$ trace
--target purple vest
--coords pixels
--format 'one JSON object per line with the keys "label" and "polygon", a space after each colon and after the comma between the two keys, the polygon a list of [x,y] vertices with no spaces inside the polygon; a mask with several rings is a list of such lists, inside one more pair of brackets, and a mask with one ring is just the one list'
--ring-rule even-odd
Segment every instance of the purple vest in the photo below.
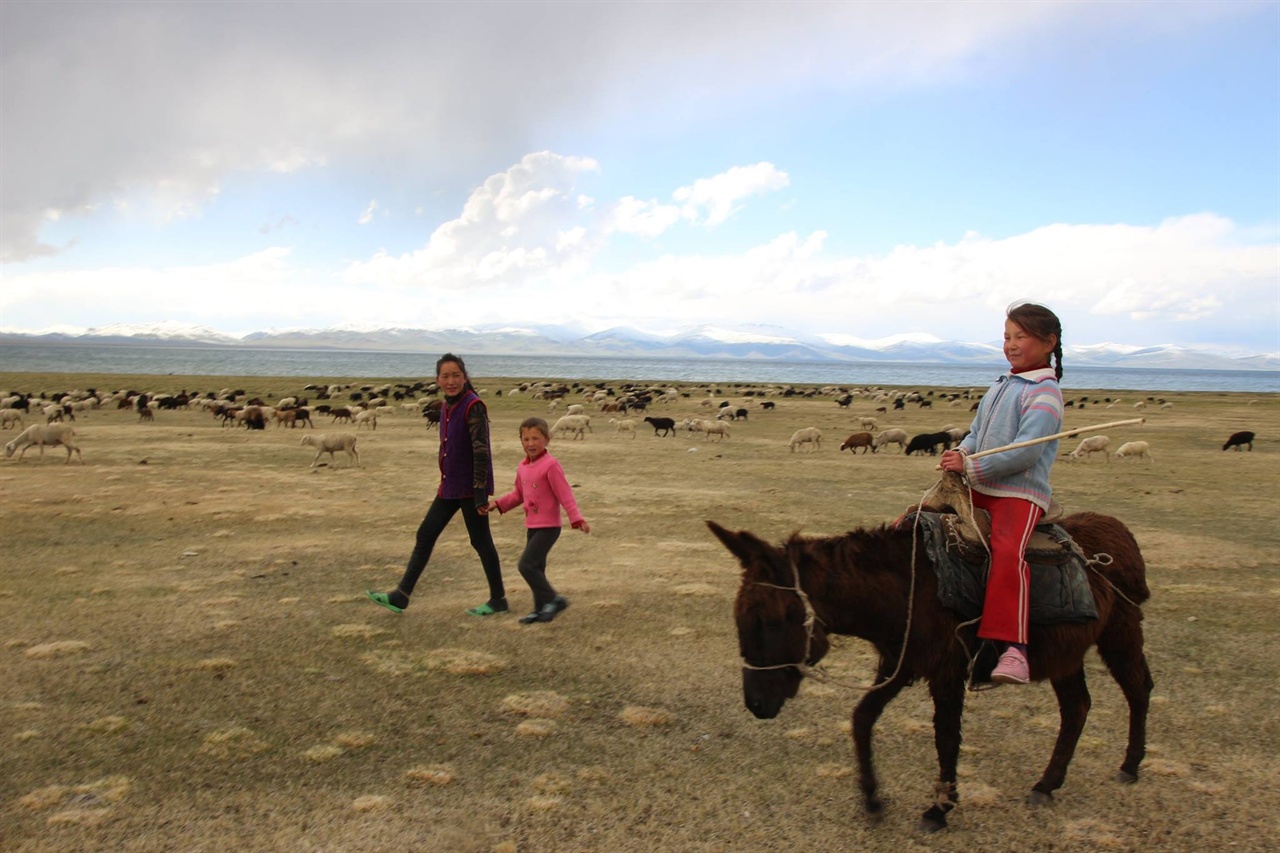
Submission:
{"label": "purple vest", "polygon": [[[442,478],[438,493],[439,497],[450,499],[470,498],[475,496],[474,476],[474,452],[467,423],[467,415],[472,406],[482,401],[473,391],[466,391],[454,405],[445,404],[441,412],[439,462]],[[491,450],[488,455],[487,488],[486,497],[495,492]]]}

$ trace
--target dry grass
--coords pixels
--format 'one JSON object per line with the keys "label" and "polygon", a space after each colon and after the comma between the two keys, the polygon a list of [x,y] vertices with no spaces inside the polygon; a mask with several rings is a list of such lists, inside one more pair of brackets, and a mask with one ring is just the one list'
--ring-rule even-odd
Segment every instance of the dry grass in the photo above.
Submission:
{"label": "dry grass", "polygon": [[[930,795],[935,765],[927,690],[916,685],[891,704],[877,730],[878,765],[890,808],[878,827],[860,813],[848,736],[850,708],[875,665],[865,643],[839,640],[827,660],[834,682],[807,685],[776,721],[756,721],[742,706],[731,606],[738,579],[736,564],[703,527],[707,517],[776,540],[799,528],[819,535],[893,519],[935,480],[934,460],[891,453],[853,456],[835,450],[872,403],[776,397],[779,409],[736,424],[730,440],[614,438],[603,416],[587,440],[554,442],[594,532],[566,531],[550,556],[550,577],[574,605],[552,624],[519,625],[513,615],[476,619],[462,612],[485,598],[483,577],[460,524],[443,535],[410,610],[400,617],[368,604],[361,591],[394,585],[436,481],[435,438],[418,419],[391,416],[360,436],[362,468],[316,467],[297,430],[224,430],[204,414],[160,412],[152,425],[127,412],[96,411],[78,423],[86,465],[0,461],[5,570],[0,575],[0,842],[6,850],[389,850],[464,851],[1029,850],[1268,850],[1280,773],[1280,739],[1274,711],[1280,554],[1280,398],[1185,392],[1170,411],[1148,407],[1146,426],[1111,435],[1151,441],[1156,463],[1059,463],[1054,484],[1067,507],[1113,513],[1133,528],[1149,561],[1148,648],[1156,681],[1146,773],[1135,787],[1114,784],[1127,726],[1124,701],[1095,657],[1088,662],[1094,712],[1055,808],[1031,811],[1023,802],[1052,750],[1057,708],[1047,685],[976,694],[966,713],[960,808],[945,834],[924,838],[913,828]],[[0,386],[33,391],[88,386],[170,390],[232,386],[275,398],[301,390],[302,380],[226,377],[38,377],[4,374]],[[505,491],[520,457],[516,425],[545,404],[491,394],[499,482]],[[531,603],[514,565],[524,541],[519,517],[494,519],[514,615]],[[915,434],[970,419],[963,409],[909,409],[879,419]],[[1128,405],[1068,411],[1068,427],[1134,416]],[[825,431],[821,451],[789,454],[785,441],[802,425]],[[1221,452],[1226,435],[1241,428],[1259,432],[1253,453]],[[702,387],[661,414],[694,415]],[[721,386],[716,398],[740,401],[740,389]]]}

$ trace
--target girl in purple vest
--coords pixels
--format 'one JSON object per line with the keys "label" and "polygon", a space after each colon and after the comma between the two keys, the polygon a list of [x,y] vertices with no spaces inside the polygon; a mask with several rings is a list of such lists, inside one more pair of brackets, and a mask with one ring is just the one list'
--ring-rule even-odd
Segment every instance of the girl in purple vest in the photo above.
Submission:
{"label": "girl in purple vest", "polygon": [[372,601],[397,613],[407,608],[414,588],[430,557],[436,540],[456,513],[461,511],[473,548],[480,557],[489,587],[489,600],[466,611],[471,615],[486,616],[508,610],[499,557],[491,535],[487,511],[489,495],[495,491],[487,409],[471,385],[463,360],[454,354],[445,354],[437,362],[437,383],[445,396],[439,427],[440,439],[439,462],[441,481],[436,495],[417,531],[415,545],[400,583],[391,593],[365,591]]}

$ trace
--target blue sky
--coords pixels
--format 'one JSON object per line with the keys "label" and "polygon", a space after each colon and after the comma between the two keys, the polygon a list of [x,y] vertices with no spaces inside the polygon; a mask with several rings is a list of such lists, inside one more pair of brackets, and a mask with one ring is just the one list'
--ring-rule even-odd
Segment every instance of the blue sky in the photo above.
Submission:
{"label": "blue sky", "polygon": [[240,334],[262,329],[567,323],[593,331],[621,324],[659,333],[697,325],[770,325],[795,332],[868,340],[907,334],[982,342],[1000,337],[1004,306],[1020,298],[1046,302],[1063,317],[1066,344],[1176,344],[1240,354],[1280,351],[1280,4],[1272,2],[986,3],[32,3],[8,0],[0,13],[0,328],[25,331],[169,322]]}

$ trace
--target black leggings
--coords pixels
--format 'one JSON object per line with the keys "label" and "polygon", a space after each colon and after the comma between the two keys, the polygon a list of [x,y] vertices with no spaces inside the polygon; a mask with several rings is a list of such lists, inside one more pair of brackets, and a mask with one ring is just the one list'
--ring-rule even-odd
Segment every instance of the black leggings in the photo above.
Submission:
{"label": "black leggings", "polygon": [[526,546],[518,563],[519,572],[528,584],[533,594],[535,611],[554,600],[558,594],[546,577],[546,566],[548,553],[561,534],[561,527],[527,528]]}
{"label": "black leggings", "polygon": [[505,593],[499,556],[491,535],[488,517],[478,512],[473,498],[447,499],[436,497],[430,506],[416,533],[416,542],[398,589],[407,596],[411,595],[418,580],[427,565],[437,539],[457,512],[461,510],[472,546],[480,558],[489,587],[490,601],[494,602],[505,597]]}

